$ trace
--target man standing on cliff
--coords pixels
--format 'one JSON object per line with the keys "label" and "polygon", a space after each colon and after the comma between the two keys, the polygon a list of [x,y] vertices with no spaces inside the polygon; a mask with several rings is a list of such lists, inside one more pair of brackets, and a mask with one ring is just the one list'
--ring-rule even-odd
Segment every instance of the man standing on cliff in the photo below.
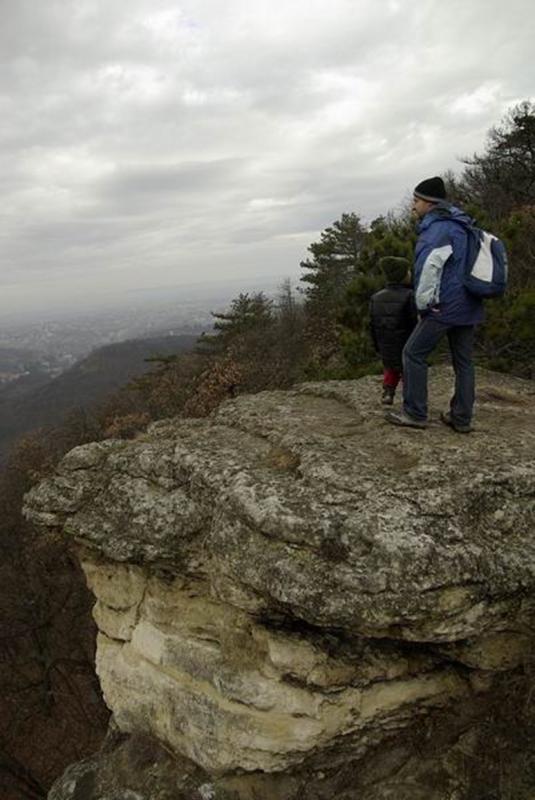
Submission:
{"label": "man standing on cliff", "polygon": [[473,349],[475,326],[483,320],[483,301],[469,293],[463,283],[467,243],[466,226],[473,222],[466,214],[446,201],[446,192],[443,180],[439,177],[432,177],[419,183],[414,190],[413,212],[418,219],[418,238],[415,251],[414,274],[415,299],[420,318],[403,351],[403,407],[401,412],[388,412],[385,418],[394,425],[424,429],[427,424],[427,359],[443,337],[447,336],[455,374],[455,391],[450,403],[450,410],[441,415],[441,420],[459,433],[470,433],[475,391]]}

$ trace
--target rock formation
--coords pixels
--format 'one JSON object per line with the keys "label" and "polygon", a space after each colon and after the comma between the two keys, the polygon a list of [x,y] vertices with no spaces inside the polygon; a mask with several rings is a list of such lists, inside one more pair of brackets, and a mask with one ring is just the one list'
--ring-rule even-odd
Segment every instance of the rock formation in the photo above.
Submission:
{"label": "rock formation", "polygon": [[[73,536],[95,601],[94,614],[98,626],[97,671],[116,728],[115,744],[95,759],[72,768],[50,793],[54,800],[111,798],[278,800],[337,798],[344,800],[471,800],[467,760],[481,746],[482,720],[507,676],[524,664],[532,648],[535,611],[535,388],[532,383],[488,373],[479,374],[476,432],[458,435],[438,421],[438,410],[446,405],[453,376],[447,368],[435,368],[431,384],[432,422],[426,432],[395,428],[382,421],[378,379],[303,384],[290,391],[274,391],[227,400],[210,418],[161,420],[133,441],[107,441],[78,447],[66,456],[55,475],[27,495],[26,514],[38,524]],[[136,777],[136,748],[151,753],[152,779]]]}

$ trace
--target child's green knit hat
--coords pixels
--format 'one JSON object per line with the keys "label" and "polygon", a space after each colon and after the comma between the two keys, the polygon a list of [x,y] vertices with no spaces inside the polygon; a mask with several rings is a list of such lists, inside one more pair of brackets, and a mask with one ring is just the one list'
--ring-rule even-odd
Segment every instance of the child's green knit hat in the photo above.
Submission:
{"label": "child's green knit hat", "polygon": [[402,257],[387,256],[380,258],[379,265],[388,283],[402,283],[405,279],[410,269],[411,265],[409,260]]}

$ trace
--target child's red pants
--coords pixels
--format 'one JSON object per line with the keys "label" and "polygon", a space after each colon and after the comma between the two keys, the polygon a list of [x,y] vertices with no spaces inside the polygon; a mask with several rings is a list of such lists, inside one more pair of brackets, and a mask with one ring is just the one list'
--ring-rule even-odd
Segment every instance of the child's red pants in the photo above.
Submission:
{"label": "child's red pants", "polygon": [[385,366],[383,374],[383,386],[395,389],[402,378],[402,374],[400,370],[393,368],[386,368]]}

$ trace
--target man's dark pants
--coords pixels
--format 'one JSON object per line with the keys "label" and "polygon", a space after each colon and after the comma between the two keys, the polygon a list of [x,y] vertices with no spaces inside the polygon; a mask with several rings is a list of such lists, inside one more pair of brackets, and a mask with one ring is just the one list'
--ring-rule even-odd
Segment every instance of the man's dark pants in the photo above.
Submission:
{"label": "man's dark pants", "polygon": [[423,421],[427,419],[427,359],[443,337],[447,335],[455,374],[455,391],[450,403],[450,412],[453,420],[460,425],[470,425],[475,395],[475,380],[473,360],[473,347],[475,326],[448,326],[428,316],[420,320],[407,342],[403,351],[404,411],[414,419]]}

